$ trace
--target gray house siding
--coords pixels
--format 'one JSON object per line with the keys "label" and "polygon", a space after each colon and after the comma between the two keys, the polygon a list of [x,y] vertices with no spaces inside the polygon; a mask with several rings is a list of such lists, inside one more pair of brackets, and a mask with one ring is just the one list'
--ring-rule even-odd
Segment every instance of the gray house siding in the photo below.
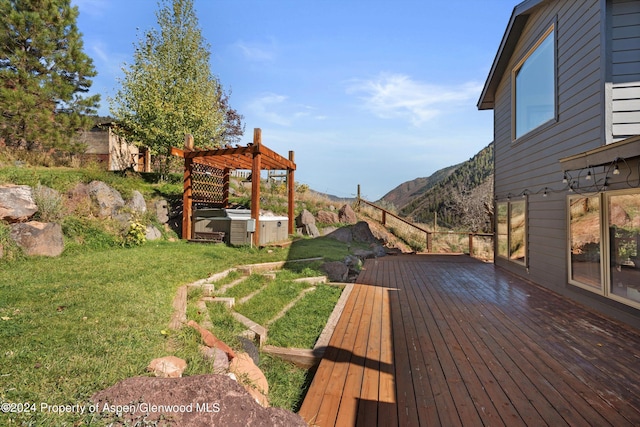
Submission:
{"label": "gray house siding", "polygon": [[[601,144],[602,107],[600,54],[603,48],[600,25],[601,1],[589,0],[584,2],[562,1],[543,3],[531,12],[495,95],[494,117],[495,121],[495,190],[498,201],[522,197],[522,193],[527,189],[528,209],[527,259],[525,267],[498,257],[495,263],[565,295],[572,292],[567,286],[566,221],[566,188],[562,182],[563,174],[558,159],[594,148]],[[547,124],[512,142],[511,70],[532,47],[546,30],[556,23],[557,121]],[[547,197],[543,196],[545,186],[548,190]]]}
{"label": "gray house siding", "polygon": [[611,6],[610,33],[612,97],[612,142],[634,135],[640,134],[640,88],[640,33],[640,2],[628,0],[614,0]]}
{"label": "gray house siding", "polygon": [[[568,185],[562,182],[566,159],[579,158],[588,152],[600,152],[609,144],[623,139],[636,141],[629,146],[637,147],[639,142],[629,136],[640,135],[640,0],[575,0],[535,1],[531,0],[516,7],[479,102],[479,108],[494,108],[494,138],[495,194],[497,203],[527,200],[526,256],[525,265],[496,256],[495,264],[532,281],[640,328],[640,316],[637,309],[568,283],[568,257],[567,204],[570,194]],[[522,60],[550,26],[555,23],[556,51],[557,114],[555,119],[514,140],[512,128],[512,70]],[[636,154],[627,152],[623,155],[625,172],[608,178],[608,191],[628,189],[640,185],[640,161]],[[620,144],[606,153],[613,162]]]}

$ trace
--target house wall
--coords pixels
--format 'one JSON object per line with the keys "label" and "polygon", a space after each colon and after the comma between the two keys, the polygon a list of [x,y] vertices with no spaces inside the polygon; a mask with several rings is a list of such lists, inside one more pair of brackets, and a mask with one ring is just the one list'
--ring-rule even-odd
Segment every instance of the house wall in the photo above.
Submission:
{"label": "house wall", "polygon": [[634,0],[613,0],[610,7],[609,31],[611,35],[610,47],[611,55],[611,66],[610,70],[612,86],[612,142],[634,135],[640,134],[640,75],[640,1]]}
{"label": "house wall", "polygon": [[[581,1],[560,0],[552,2],[545,2],[531,13],[504,74],[496,90],[494,112],[495,170],[495,193],[497,201],[513,200],[527,190],[527,265],[521,265],[496,256],[496,264],[541,285],[640,327],[640,320],[632,309],[590,293],[568,284],[566,204],[568,193],[559,159],[602,146],[605,142],[606,98],[604,94],[605,71],[602,66],[602,59],[606,51],[605,21],[600,21],[607,8],[605,0],[585,0]],[[557,120],[544,125],[512,142],[512,81],[511,71],[554,22],[556,23],[557,57]],[[547,187],[547,196],[542,195]]]}

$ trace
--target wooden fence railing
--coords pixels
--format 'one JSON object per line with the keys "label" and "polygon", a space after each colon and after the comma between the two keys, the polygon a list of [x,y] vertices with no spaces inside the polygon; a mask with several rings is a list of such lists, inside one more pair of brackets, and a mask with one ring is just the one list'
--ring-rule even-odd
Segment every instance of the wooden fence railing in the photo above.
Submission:
{"label": "wooden fence railing", "polygon": [[402,227],[408,229],[408,233],[402,234],[412,234],[415,236],[424,236],[415,240],[415,245],[429,253],[458,252],[467,252],[471,256],[486,259],[493,259],[493,233],[453,232],[455,231],[432,231],[398,216],[388,210],[363,199],[360,195],[360,188],[358,185],[358,192],[356,202],[356,209],[362,210],[363,205],[373,210],[369,216],[378,221],[393,232],[399,237],[398,229]]}

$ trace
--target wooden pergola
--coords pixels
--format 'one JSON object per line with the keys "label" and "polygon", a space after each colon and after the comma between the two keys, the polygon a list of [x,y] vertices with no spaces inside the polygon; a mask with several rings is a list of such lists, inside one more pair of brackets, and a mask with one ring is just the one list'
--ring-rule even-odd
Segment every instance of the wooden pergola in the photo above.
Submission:
{"label": "wooden pergola", "polygon": [[194,148],[193,138],[190,134],[186,136],[184,149],[172,147],[171,154],[184,158],[184,176],[182,238],[187,239],[193,238],[193,229],[192,225],[193,215],[193,173],[195,165],[202,165],[214,168],[222,171],[223,181],[221,207],[227,207],[229,198],[229,183],[231,170],[251,170],[252,182],[251,197],[251,216],[255,221],[255,231],[253,235],[253,243],[258,246],[260,229],[259,225],[260,207],[260,174],[262,170],[286,170],[286,175],[288,202],[288,234],[293,234],[294,224],[294,197],[295,193],[294,178],[294,172],[296,168],[293,151],[289,151],[289,159],[285,158],[262,144],[261,139],[261,129],[254,128],[253,143],[233,148],[205,149]]}

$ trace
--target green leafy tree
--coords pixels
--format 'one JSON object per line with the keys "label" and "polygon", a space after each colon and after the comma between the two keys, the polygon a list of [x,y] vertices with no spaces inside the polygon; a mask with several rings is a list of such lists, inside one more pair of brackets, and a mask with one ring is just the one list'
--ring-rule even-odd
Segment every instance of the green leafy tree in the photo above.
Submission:
{"label": "green leafy tree", "polygon": [[139,40],[134,53],[133,63],[124,69],[124,77],[120,81],[121,86],[111,104],[111,112],[120,126],[118,131],[130,140],[135,141],[150,148],[152,154],[166,155],[171,146],[180,146],[184,140],[185,134],[193,134],[197,146],[218,147],[233,138],[233,124],[242,135],[241,116],[229,114],[236,111],[228,108],[228,98],[219,81],[211,72],[209,63],[210,57],[209,46],[202,37],[192,0],[174,0],[170,3],[164,0],[156,14],[159,29],[151,29]]}
{"label": "green leafy tree", "polygon": [[72,138],[79,130],[89,128],[92,122],[88,115],[96,114],[100,95],[86,96],[92,82],[90,78],[96,75],[92,60],[84,53],[81,35],[76,25],[78,9],[70,6],[70,0],[0,0],[0,48],[2,52],[0,59],[0,136],[7,145],[30,149],[41,146],[69,150],[74,150]]}

